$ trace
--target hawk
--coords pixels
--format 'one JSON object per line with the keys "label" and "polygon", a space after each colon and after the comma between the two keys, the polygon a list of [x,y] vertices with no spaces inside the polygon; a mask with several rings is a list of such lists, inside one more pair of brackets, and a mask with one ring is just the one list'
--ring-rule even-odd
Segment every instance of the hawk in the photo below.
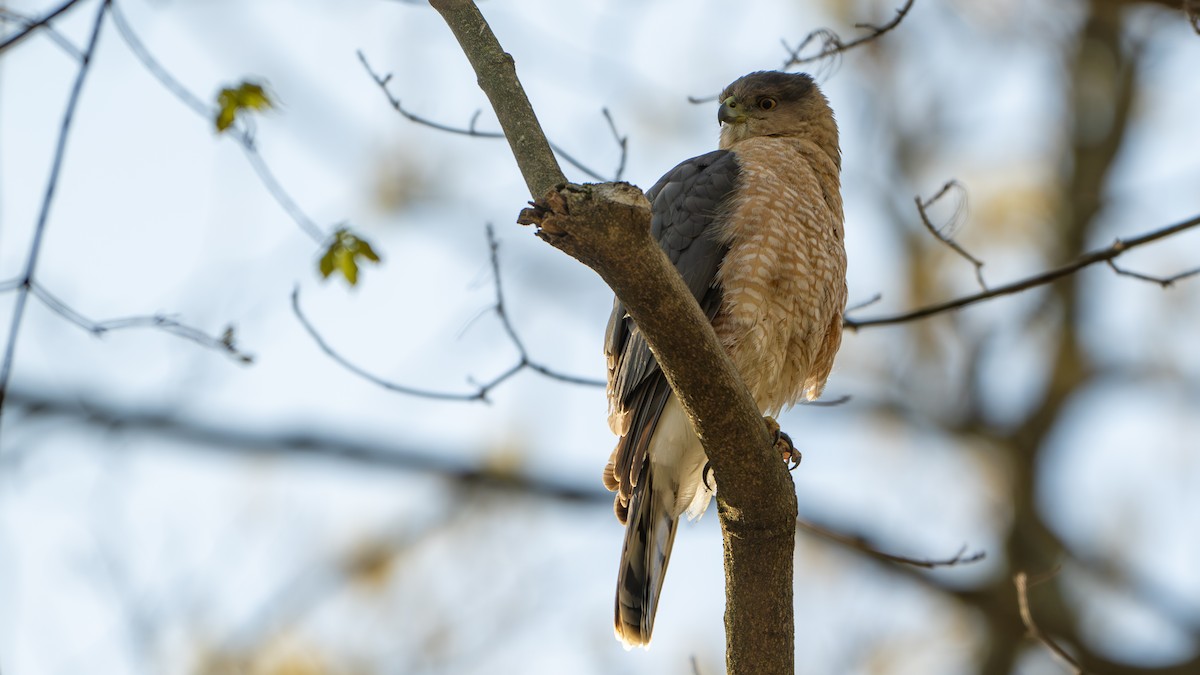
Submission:
{"label": "hawk", "polygon": [[[838,130],[828,102],[810,75],[756,71],[733,82],[721,93],[718,119],[721,126],[719,149],[685,161],[668,172],[646,193],[652,207],[652,232],[698,301],[764,415],[775,415],[802,399],[817,399],[825,385],[841,340],[842,316],[847,298]],[[680,516],[698,517],[706,510],[715,487],[704,474],[707,459],[700,442],[643,337],[618,298],[615,302],[605,337],[610,428],[620,437],[604,471],[604,486],[616,492],[614,511],[627,529],[621,554],[615,606],[615,634],[626,647],[649,646],[655,613]]]}

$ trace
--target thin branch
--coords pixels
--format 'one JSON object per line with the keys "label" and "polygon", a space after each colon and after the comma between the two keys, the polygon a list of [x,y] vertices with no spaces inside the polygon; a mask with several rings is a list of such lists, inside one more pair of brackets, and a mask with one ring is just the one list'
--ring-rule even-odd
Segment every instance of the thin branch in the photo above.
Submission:
{"label": "thin branch", "polygon": [[832,399],[825,400],[801,401],[799,405],[806,407],[834,407],[844,405],[853,399],[850,395],[843,395]]}
{"label": "thin branch", "polygon": [[[844,321],[844,327],[855,330],[865,327],[899,324],[962,308],[992,298],[1017,293],[1049,283],[1068,276],[1086,267],[1115,259],[1128,250],[1168,237],[1200,225],[1200,215],[1187,220],[1149,232],[1127,240],[1118,239],[1109,247],[1088,253],[1067,264],[1030,277],[982,292],[895,315],[865,319],[854,319],[847,317]],[[1192,276],[1190,271],[1183,276]]]}
{"label": "thin branch", "polygon": [[[39,18],[30,21],[24,25],[22,29],[0,41],[0,53],[17,44],[37,30],[52,21],[78,4],[79,0],[67,0],[63,4]],[[102,4],[108,5],[107,1]],[[90,56],[90,51],[86,54]]]}
{"label": "thin branch", "polygon": [[[66,394],[60,390],[36,392],[21,388],[13,390],[9,403],[27,419],[38,416],[62,419],[118,432],[161,435],[182,442],[167,445],[233,457],[277,457],[322,459],[370,469],[429,473],[468,489],[494,489],[529,496],[611,507],[613,494],[591,479],[583,482],[556,478],[544,472],[526,474],[497,468],[475,460],[473,454],[462,449],[417,447],[313,430],[237,428],[190,419],[175,412],[149,409],[143,406],[122,407],[103,397],[88,397]],[[111,446],[119,451],[130,446],[118,443]],[[14,460],[11,453],[5,456],[6,463]]]}
{"label": "thin branch", "polygon": [[925,560],[885,553],[874,547],[865,537],[840,533],[798,518],[797,525],[800,529],[835,542],[879,560],[927,569],[950,567],[977,562],[985,558],[986,554],[982,550],[966,555],[967,547],[965,543],[954,556],[944,559]]}
{"label": "thin branch", "polygon": [[881,301],[883,297],[881,293],[877,293],[867,299],[846,307],[843,313],[848,313],[868,307]]}
{"label": "thin branch", "polygon": [[[499,247],[492,225],[488,224],[486,230],[489,246],[491,266],[496,294],[496,302],[493,308],[501,320],[504,330],[518,351],[520,359],[515,369],[527,367],[549,378],[572,384],[601,387],[605,386],[605,382],[598,380],[559,373],[531,359],[523,343],[517,334],[510,320],[506,307],[503,291],[498,253]],[[496,380],[491,386],[500,383]]]}
{"label": "thin branch", "polygon": [[1162,277],[1145,274],[1125,269],[1120,267],[1110,259],[1106,261],[1109,267],[1117,274],[1157,284],[1164,288],[1169,288],[1176,282],[1193,276],[1200,275],[1200,268],[1196,268],[1189,270],[1167,277]]}
{"label": "thin branch", "polygon": [[[268,192],[295,223],[311,238],[318,243],[324,243],[329,237],[328,233],[303,211],[274,175],[259,151],[252,134],[245,129],[235,125],[227,130],[224,134],[237,140],[242,147],[250,164]],[[152,76],[187,107],[210,123],[215,113],[215,108],[191,92],[177,79],[167,71],[145,46],[114,3],[112,15],[118,32],[131,51]]]}
{"label": "thin branch", "polygon": [[618,165],[614,173],[613,181],[621,181],[626,167],[628,147],[628,136],[620,134],[611,113],[607,107],[602,108],[602,113],[606,120],[615,141],[620,149],[620,157]]}
{"label": "thin branch", "polygon": [[[788,56],[780,66],[781,71],[793,66],[805,64],[836,56],[867,43],[896,28],[909,12],[915,0],[906,0],[905,5],[897,10],[896,16],[889,23],[879,26],[860,22],[854,26],[870,32],[866,35],[847,43],[843,42],[836,32],[827,28],[822,28],[812,31],[795,47],[790,46],[786,40],[781,39],[781,43]],[[704,104],[716,101],[719,95],[697,96],[688,95],[687,99],[690,104]],[[809,45],[818,40],[822,46],[820,52],[812,56],[802,57],[801,54]]]}
{"label": "thin branch", "polygon": [[489,250],[489,256],[495,290],[495,304],[489,309],[495,312],[500,319],[504,331],[519,354],[517,362],[491,380],[481,383],[469,378],[470,383],[478,387],[477,391],[470,393],[440,392],[415,388],[388,381],[351,363],[328,344],[300,309],[298,298],[299,288],[295,289],[292,296],[294,313],[322,350],[341,365],[356,374],[389,390],[410,395],[443,400],[474,401],[487,401],[488,394],[499,385],[525,369],[532,370],[552,379],[571,384],[601,387],[605,385],[603,381],[560,373],[531,359],[509,316],[503,292],[498,251],[499,243],[490,224],[486,228]]}
{"label": "thin branch", "polygon": [[[928,232],[945,245],[972,264],[977,281],[981,289],[986,292],[988,287],[982,275],[983,262],[969,253],[951,237],[942,230],[950,230],[960,218],[964,209],[966,191],[958,181],[952,179],[946,183],[935,195],[927,200],[923,200],[919,195],[913,198],[922,223]],[[946,226],[942,228],[935,227],[929,218],[926,209],[948,194],[953,189],[959,191],[963,196],[956,207],[955,212]]]}
{"label": "thin branch", "polygon": [[[89,41],[80,61],[80,65],[65,108],[44,195],[40,207],[32,239],[16,291],[16,298],[3,358],[0,368],[0,415],[3,411],[3,405],[11,374],[17,340],[39,257],[65,154],[68,139],[84,83],[91,69],[92,58],[95,52],[105,17],[110,8],[110,0],[102,0],[93,23]],[[63,12],[70,7],[69,3],[59,8]]]}
{"label": "thin branch", "polygon": [[1071,669],[1075,675],[1087,675],[1081,664],[1048,635],[1042,632],[1035,622],[1029,607],[1027,592],[1028,580],[1025,572],[1018,572],[1014,578],[1017,594],[1019,613],[1023,624],[1030,635],[1048,648],[1056,658]]}
{"label": "thin branch", "polygon": [[254,357],[236,347],[234,329],[231,324],[220,337],[212,336],[197,328],[183,324],[175,318],[161,314],[126,317],[96,322],[86,317],[52,294],[39,284],[33,281],[31,293],[49,309],[75,325],[97,336],[101,336],[108,332],[133,328],[155,328],[188,340],[210,349],[223,352],[243,363],[253,363]]}
{"label": "thin branch", "polygon": [[[818,61],[851,50],[876,39],[896,28],[907,15],[914,4],[914,0],[906,0],[905,4],[897,10],[894,18],[886,24],[878,25],[863,23],[856,24],[855,28],[866,30],[867,34],[849,42],[843,42],[833,30],[822,28],[809,33],[794,50],[785,43],[783,44],[790,54],[780,68],[782,69]],[[822,46],[820,51],[814,55],[805,57],[800,54],[810,43],[820,38]]]}
{"label": "thin branch", "polygon": [[475,401],[486,400],[486,390],[482,388],[474,393],[441,392],[410,387],[391,382],[369,372],[351,362],[329,345],[302,311],[299,302],[299,289],[297,285],[292,294],[292,305],[294,313],[305,329],[323,352],[340,365],[355,374],[377,385],[394,392],[427,398],[442,400]]}
{"label": "thin branch", "polygon": [[512,151],[515,160],[533,198],[540,198],[554,187],[567,182],[517,75],[514,60],[511,55],[505,52],[475,3],[458,0],[430,0],[430,4],[439,14],[450,29],[477,76],[476,80],[490,102]]}
{"label": "thin branch", "polygon": [[[412,122],[444,132],[480,138],[497,139],[505,139],[505,134],[498,131],[482,131],[477,129],[477,122],[483,111],[477,109],[466,127],[456,127],[437,122],[418,115],[403,107],[401,101],[392,94],[388,86],[392,77],[390,74],[380,76],[371,66],[360,49],[357,54],[360,61],[370,76],[383,92],[392,108],[398,113]],[[547,141],[555,154],[591,178],[598,181],[620,180],[626,161],[626,140],[618,135],[606,108],[605,108],[603,112],[621,150],[621,156],[616,177],[610,179],[580,162],[553,142]]]}
{"label": "thin branch", "polygon": [[11,9],[0,7],[0,15],[6,19],[20,24],[24,28],[29,28],[40,21],[40,27],[44,34],[68,54],[77,61],[82,58],[82,51],[61,33],[43,19],[34,19]]}

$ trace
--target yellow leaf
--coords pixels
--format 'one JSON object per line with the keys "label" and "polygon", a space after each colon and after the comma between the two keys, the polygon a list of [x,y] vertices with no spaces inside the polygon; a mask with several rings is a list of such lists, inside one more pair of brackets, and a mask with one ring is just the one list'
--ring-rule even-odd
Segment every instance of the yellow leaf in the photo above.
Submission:
{"label": "yellow leaf", "polygon": [[335,231],[328,247],[319,259],[318,269],[323,278],[328,278],[335,270],[339,272],[351,286],[356,285],[358,280],[360,257],[374,263],[379,263],[381,259],[369,243],[350,232],[344,227]]}
{"label": "yellow leaf", "polygon": [[264,87],[260,84],[248,81],[244,81],[235,87],[223,88],[216,97],[217,109],[215,124],[218,133],[226,131],[232,126],[240,113],[245,110],[262,111],[272,108],[273,104]]}
{"label": "yellow leaf", "polygon": [[335,255],[335,263],[338,269],[350,284],[352,286],[357,284],[358,268],[354,253],[346,248],[340,248]]}

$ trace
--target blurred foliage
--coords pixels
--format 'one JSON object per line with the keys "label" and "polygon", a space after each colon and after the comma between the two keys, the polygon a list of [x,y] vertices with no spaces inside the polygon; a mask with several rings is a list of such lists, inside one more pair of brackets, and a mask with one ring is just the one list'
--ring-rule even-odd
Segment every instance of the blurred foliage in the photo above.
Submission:
{"label": "blurred foliage", "polygon": [[260,112],[270,109],[275,105],[262,84],[250,81],[244,81],[234,87],[223,88],[216,97],[217,110],[214,122],[217,133],[223,133],[231,127],[242,113],[249,111]]}
{"label": "blurred foliage", "polygon": [[342,227],[335,231],[327,248],[319,260],[318,269],[322,277],[328,279],[336,270],[353,287],[358,281],[360,258],[377,264],[382,260],[370,244],[355,234],[351,233],[348,228]]}

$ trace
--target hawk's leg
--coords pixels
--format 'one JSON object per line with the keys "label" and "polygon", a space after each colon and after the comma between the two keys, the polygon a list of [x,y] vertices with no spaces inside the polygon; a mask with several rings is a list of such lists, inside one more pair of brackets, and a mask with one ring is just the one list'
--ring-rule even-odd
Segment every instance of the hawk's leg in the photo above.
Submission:
{"label": "hawk's leg", "polygon": [[[802,460],[802,454],[794,445],[789,435],[782,431],[780,426],[775,419],[769,416],[763,416],[773,435],[774,441],[774,447],[780,451],[783,459],[789,464],[789,470],[793,470],[799,466]],[[702,470],[702,480],[705,487],[711,491],[713,487],[708,478],[712,471],[711,462],[706,462]]]}
{"label": "hawk's leg", "polygon": [[763,416],[766,422],[773,435],[774,441],[774,447],[780,451],[785,462],[789,464],[789,470],[793,470],[798,467],[802,459],[802,454],[794,445],[789,435],[782,431],[780,426],[776,420],[770,416]]}

